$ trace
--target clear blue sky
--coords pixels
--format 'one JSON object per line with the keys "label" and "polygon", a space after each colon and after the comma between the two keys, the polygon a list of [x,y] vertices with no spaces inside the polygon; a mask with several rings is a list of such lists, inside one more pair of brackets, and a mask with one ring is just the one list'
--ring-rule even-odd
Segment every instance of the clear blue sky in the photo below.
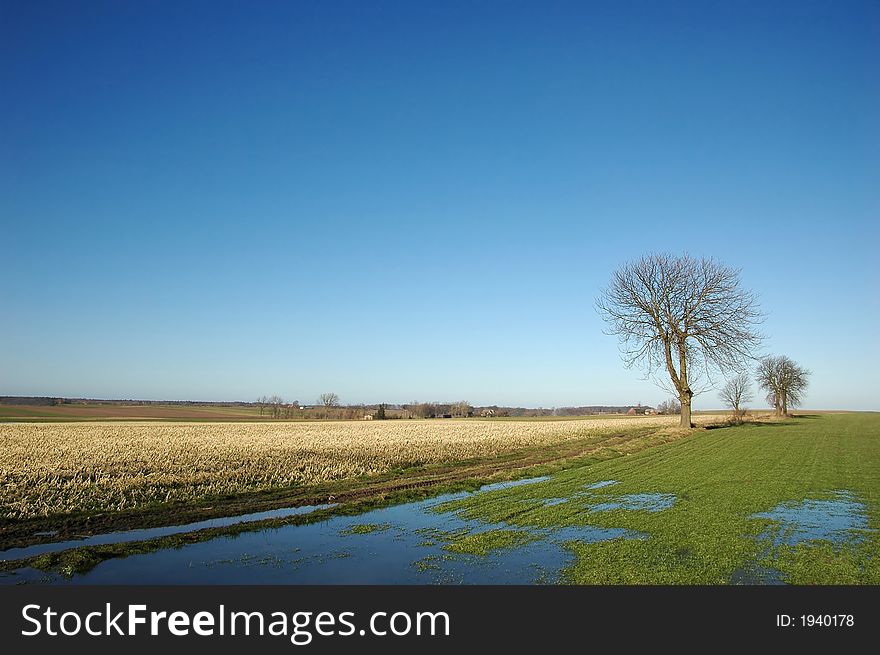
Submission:
{"label": "clear blue sky", "polygon": [[[592,302],[617,265],[655,249],[714,256],[738,268],[768,313],[766,351],[787,354],[813,371],[808,407],[880,409],[880,275],[880,3],[874,2],[215,2],[55,2],[2,0],[0,23],[0,394],[168,399],[249,400],[266,393],[311,403],[323,391],[336,391],[344,402],[468,399],[471,403],[541,406],[659,402],[666,394],[622,366],[614,337],[605,336]],[[697,398],[697,408],[719,406],[715,392]]]}

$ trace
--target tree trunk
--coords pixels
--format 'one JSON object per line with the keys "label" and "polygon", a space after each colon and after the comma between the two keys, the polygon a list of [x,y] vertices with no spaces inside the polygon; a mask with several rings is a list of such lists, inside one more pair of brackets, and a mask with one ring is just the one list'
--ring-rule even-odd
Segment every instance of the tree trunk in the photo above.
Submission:
{"label": "tree trunk", "polygon": [[782,394],[782,414],[783,418],[788,416],[787,405],[787,395],[785,391],[783,391]]}
{"label": "tree trunk", "polygon": [[691,421],[691,401],[693,394],[688,383],[686,348],[687,344],[683,337],[679,342],[678,346],[679,358],[679,397],[681,408],[680,427],[685,428],[689,428],[693,427]]}
{"label": "tree trunk", "polygon": [[689,388],[680,394],[680,402],[681,406],[680,423],[680,428],[689,428],[693,427],[691,420],[691,405],[692,393]]}
{"label": "tree trunk", "polygon": [[681,405],[680,428],[692,428],[691,417],[691,408],[690,399],[686,400],[688,401],[682,400]]}

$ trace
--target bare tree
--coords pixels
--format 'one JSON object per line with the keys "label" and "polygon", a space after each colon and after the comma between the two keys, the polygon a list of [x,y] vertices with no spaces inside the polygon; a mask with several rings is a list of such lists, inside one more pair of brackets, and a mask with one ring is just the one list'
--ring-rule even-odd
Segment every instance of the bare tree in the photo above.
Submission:
{"label": "bare tree", "polygon": [[738,423],[741,422],[746,409],[745,405],[754,399],[751,387],[751,382],[747,374],[740,372],[726,381],[719,394],[719,397],[725,405],[733,410],[733,420]]}
{"label": "bare tree", "polygon": [[263,416],[266,407],[268,403],[268,398],[264,395],[259,397],[256,402],[260,410],[260,416]]}
{"label": "bare tree", "polygon": [[458,417],[467,417],[472,412],[472,408],[467,401],[461,401],[452,404],[451,411],[452,415]]}
{"label": "bare tree", "polygon": [[414,410],[416,416],[420,418],[434,418],[437,414],[437,409],[435,404],[431,403],[417,403]]}
{"label": "bare tree", "polygon": [[274,395],[264,399],[265,402],[269,407],[271,411],[272,417],[276,419],[281,418],[283,400],[279,395]]}
{"label": "bare tree", "polygon": [[788,416],[789,407],[795,407],[801,404],[807,388],[810,371],[800,366],[788,357],[784,356],[769,356],[760,360],[756,373],[759,386],[765,391],[767,400],[774,408],[777,416]]}
{"label": "bare tree", "polygon": [[337,394],[328,392],[329,393],[322,393],[319,397],[319,403],[328,408],[338,406],[339,402],[339,398]]}
{"label": "bare tree", "polygon": [[780,403],[783,415],[787,416],[789,408],[800,406],[803,402],[809,382],[809,378],[811,371],[796,364],[791,360],[786,357],[787,363],[782,370],[782,397]]}
{"label": "bare tree", "polygon": [[658,405],[657,410],[659,414],[668,415],[681,415],[681,405],[677,398],[672,398],[662,402]]}
{"label": "bare tree", "polygon": [[611,282],[597,300],[597,309],[610,326],[609,333],[618,336],[626,366],[642,365],[650,377],[664,368],[669,382],[656,377],[656,381],[676,394],[681,404],[681,427],[691,427],[691,402],[694,395],[704,390],[696,387],[702,379],[710,385],[715,373],[742,369],[762,339],[756,328],[762,319],[754,294],[742,288],[738,270],[730,268],[710,258],[694,259],[687,255],[652,254],[624,265],[613,274]]}

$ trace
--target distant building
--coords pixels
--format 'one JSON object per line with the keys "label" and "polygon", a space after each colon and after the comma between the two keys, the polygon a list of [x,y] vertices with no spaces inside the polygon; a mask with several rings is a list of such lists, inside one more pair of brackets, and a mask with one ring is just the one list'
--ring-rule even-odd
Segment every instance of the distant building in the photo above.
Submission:
{"label": "distant building", "polygon": [[642,406],[640,403],[635,406],[631,406],[626,412],[626,415],[630,416],[639,415],[653,415],[658,413],[653,407],[647,406]]}

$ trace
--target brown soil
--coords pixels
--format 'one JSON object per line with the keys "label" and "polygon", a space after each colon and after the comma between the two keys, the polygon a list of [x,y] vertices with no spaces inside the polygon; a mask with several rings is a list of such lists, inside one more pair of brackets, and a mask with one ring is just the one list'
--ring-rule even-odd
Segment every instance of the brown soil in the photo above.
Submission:
{"label": "brown soil", "polygon": [[259,415],[247,410],[234,407],[222,408],[206,408],[183,406],[182,407],[141,405],[65,405],[41,407],[10,405],[0,407],[0,415],[21,420],[45,418],[60,419],[68,418],[79,419],[89,418],[94,419],[173,419],[184,420],[189,419],[238,420],[261,420]]}

